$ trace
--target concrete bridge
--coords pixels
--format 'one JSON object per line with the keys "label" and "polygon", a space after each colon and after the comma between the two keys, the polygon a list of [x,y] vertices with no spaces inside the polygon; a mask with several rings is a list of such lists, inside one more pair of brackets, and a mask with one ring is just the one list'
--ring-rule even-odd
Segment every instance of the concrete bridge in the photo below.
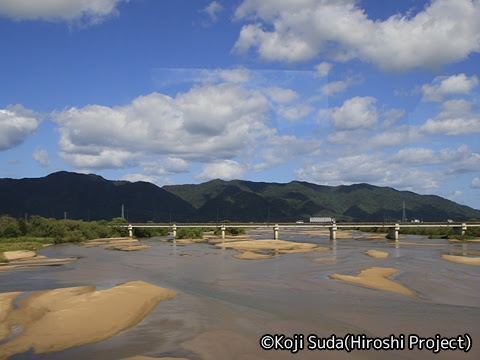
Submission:
{"label": "concrete bridge", "polygon": [[152,223],[129,224],[122,227],[128,227],[129,236],[132,237],[134,228],[171,228],[175,240],[178,228],[221,228],[222,239],[225,239],[226,227],[251,228],[271,228],[273,231],[273,239],[278,240],[279,234],[281,228],[318,228],[329,229],[331,240],[336,240],[336,231],[342,228],[388,228],[388,238],[398,241],[399,235],[400,228],[453,228],[456,235],[464,235],[466,230],[470,227],[480,227],[480,223],[452,222],[443,222],[413,223],[401,222],[392,223],[374,222],[344,222],[340,223],[280,223],[276,224],[258,223],[223,223],[219,224],[203,223],[156,224]]}

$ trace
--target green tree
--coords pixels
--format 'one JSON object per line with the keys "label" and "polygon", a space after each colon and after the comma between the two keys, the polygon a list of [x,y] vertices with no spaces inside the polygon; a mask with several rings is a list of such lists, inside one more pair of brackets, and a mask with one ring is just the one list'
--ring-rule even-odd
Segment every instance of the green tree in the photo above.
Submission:
{"label": "green tree", "polygon": [[4,215],[0,216],[0,237],[16,237],[20,235],[20,231],[18,227],[17,220],[14,218],[8,215]]}
{"label": "green tree", "polygon": [[17,218],[17,224],[22,236],[23,236],[27,235],[28,231],[28,225],[27,221],[23,218],[19,218],[18,220]]}

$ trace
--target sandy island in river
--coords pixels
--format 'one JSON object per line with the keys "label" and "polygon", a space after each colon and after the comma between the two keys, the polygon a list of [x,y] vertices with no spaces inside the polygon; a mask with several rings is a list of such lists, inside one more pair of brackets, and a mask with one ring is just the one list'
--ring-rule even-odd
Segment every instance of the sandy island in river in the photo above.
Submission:
{"label": "sandy island in river", "polygon": [[343,281],[378,289],[415,297],[418,295],[402,285],[388,278],[390,276],[401,271],[394,268],[385,268],[371,267],[373,268],[364,269],[360,271],[359,275],[355,276],[335,274],[329,275],[329,278]]}
{"label": "sandy island in river", "polygon": [[45,266],[54,266],[68,264],[68,263],[77,259],[74,257],[57,259],[59,258],[49,258],[45,256],[37,255],[34,251],[22,250],[16,251],[9,251],[1,253],[8,262],[4,263],[0,263],[0,271],[4,270],[8,270],[22,268],[31,268]]}
{"label": "sandy island in river", "polygon": [[[385,233],[377,233],[361,232],[357,230],[336,230],[336,239],[360,239],[364,240],[385,239],[387,234]],[[302,230],[300,234],[305,234],[314,237],[322,236],[325,237],[330,237],[330,231],[327,229],[321,229],[317,230]]]}
{"label": "sandy island in river", "polygon": [[186,358],[176,358],[168,357],[156,358],[145,356],[133,356],[135,357],[131,357],[123,359],[124,360],[190,360]]}
{"label": "sandy island in river", "polygon": [[388,252],[381,251],[371,249],[373,250],[369,250],[365,251],[365,255],[366,254],[374,258],[388,258],[389,255]]}
{"label": "sandy island in river", "polygon": [[480,257],[471,257],[452,255],[442,254],[441,257],[442,259],[453,262],[470,265],[475,265],[480,266]]}
{"label": "sandy island in river", "polygon": [[90,240],[83,242],[83,246],[88,247],[92,247],[97,246],[112,250],[130,251],[134,251],[148,249],[151,247],[147,245],[141,245],[138,239],[131,238],[127,237],[121,237],[119,238],[102,238],[98,239]]}
{"label": "sandy island in river", "polygon": [[[63,350],[72,347],[102,341],[140,322],[156,305],[160,301],[170,299],[176,296],[176,292],[141,281],[132,281],[107,290],[95,291],[95,286],[85,286],[37,291],[18,301],[18,308],[14,308],[14,303],[22,292],[0,294],[0,342],[6,342],[0,345],[0,359],[5,359],[14,354],[22,353],[33,347],[35,353],[39,354]],[[11,334],[11,329],[24,329],[18,334]]]}
{"label": "sandy island in river", "polygon": [[240,259],[250,259],[248,260],[270,258],[282,254],[303,252],[320,251],[328,251],[331,249],[327,247],[319,247],[315,244],[309,243],[304,243],[280,240],[244,240],[242,241],[228,241],[214,244],[218,247],[225,248],[230,248],[242,252],[233,256]]}

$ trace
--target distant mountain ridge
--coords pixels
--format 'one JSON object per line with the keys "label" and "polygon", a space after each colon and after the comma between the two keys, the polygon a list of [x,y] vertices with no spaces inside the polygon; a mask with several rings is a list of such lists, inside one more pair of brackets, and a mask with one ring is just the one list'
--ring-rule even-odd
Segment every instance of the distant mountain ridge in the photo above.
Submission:
{"label": "distant mountain ridge", "polygon": [[403,202],[405,202],[407,218],[428,221],[464,220],[479,217],[480,211],[434,195],[421,195],[407,191],[399,191],[392,188],[363,184],[332,186],[319,185],[300,181],[293,181],[285,184],[277,183],[254,182],[238,180],[224,181],[218,179],[196,185],[170,185],[162,188],[184,199],[210,219],[214,219],[218,210],[220,218],[235,218],[242,221],[284,221],[307,220],[312,216],[332,217],[345,221],[397,221],[403,217]]}
{"label": "distant mountain ridge", "polygon": [[402,218],[403,206],[405,201],[407,218],[428,221],[463,221],[473,218],[480,218],[480,211],[434,195],[421,195],[406,191],[400,191],[387,187],[379,187],[367,184],[327,186],[298,181],[293,181],[285,184],[237,180],[225,181],[217,179],[200,184],[159,186],[145,182],[112,181],[93,174],[87,175],[62,171],[40,178],[10,179],[0,179],[0,213],[18,217],[37,215],[47,217],[91,220],[109,219],[121,216],[121,208],[123,203],[125,218],[132,222],[213,222],[225,220],[248,222],[289,222],[308,219],[313,216],[331,217],[345,221],[396,221]]}
{"label": "distant mountain ridge", "polygon": [[109,220],[114,217],[120,217],[122,205],[124,205],[124,216],[133,222],[148,221],[168,221],[172,216],[178,221],[188,221],[197,211],[185,201],[153,184],[145,182],[111,181],[94,174],[81,174],[61,171],[42,178],[8,179],[0,179],[0,213],[7,214],[17,217],[36,215],[61,219],[66,214],[67,218],[89,220]]}

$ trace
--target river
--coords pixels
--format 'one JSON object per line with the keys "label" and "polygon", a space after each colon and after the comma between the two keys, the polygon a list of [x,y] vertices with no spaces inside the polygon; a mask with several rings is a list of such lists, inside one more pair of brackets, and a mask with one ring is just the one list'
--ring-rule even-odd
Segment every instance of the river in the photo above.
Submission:
{"label": "river", "polygon": [[[193,360],[230,359],[415,359],[419,357],[435,359],[480,359],[480,267],[450,262],[440,258],[443,253],[467,254],[467,250],[480,250],[480,243],[451,243],[446,240],[433,240],[420,236],[403,236],[397,244],[380,238],[368,238],[359,234],[333,242],[326,236],[313,235],[294,229],[280,230],[280,240],[311,242],[330,248],[327,252],[287,254],[269,259],[245,260],[233,258],[237,251],[219,248],[206,243],[181,245],[159,238],[140,240],[152,248],[135,252],[124,252],[66,244],[46,248],[38,253],[52,258],[79,257],[68,265],[0,272],[0,292],[27,291],[94,284],[99,289],[106,289],[128,281],[139,280],[178,291],[174,299],[159,303],[140,323],[105,341],[72,348],[55,353],[39,355],[30,352],[13,356],[9,359],[118,359],[138,355],[157,357],[184,357]],[[344,337],[348,334],[364,334],[368,339],[416,335],[423,338],[439,336],[450,338],[468,334],[472,341],[472,349],[468,353],[458,350],[443,350],[436,354],[429,350],[407,349],[383,351],[308,350],[306,340],[309,333],[321,338]],[[392,267],[401,270],[391,278],[417,293],[420,297],[402,295],[330,279],[329,274],[355,275],[368,267]],[[264,334],[294,336],[304,336],[304,349],[295,354],[287,350],[262,350],[259,342]],[[388,252],[389,258],[372,258],[364,253],[368,248]],[[272,238],[271,232],[256,230],[247,232],[253,239]],[[54,335],[54,329],[45,329]]]}

